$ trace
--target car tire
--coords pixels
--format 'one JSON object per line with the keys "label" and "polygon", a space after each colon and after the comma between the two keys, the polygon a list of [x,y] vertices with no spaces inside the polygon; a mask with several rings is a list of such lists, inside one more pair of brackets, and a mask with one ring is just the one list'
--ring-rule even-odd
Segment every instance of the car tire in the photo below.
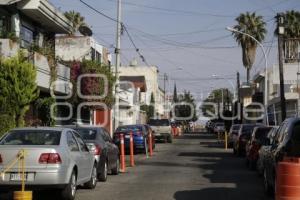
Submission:
{"label": "car tire", "polygon": [[105,159],[104,163],[102,163],[100,167],[100,171],[97,176],[99,181],[104,182],[106,182],[107,178],[108,166],[107,159]]}
{"label": "car tire", "polygon": [[118,175],[120,171],[120,160],[118,156],[116,163],[116,167],[112,168],[111,171],[112,175]]}
{"label": "car tire", "polygon": [[62,199],[67,200],[74,200],[75,198],[75,196],[77,188],[77,177],[75,171],[73,171],[70,177],[70,179],[68,185],[61,191],[61,195]]}
{"label": "car tire", "polygon": [[168,143],[172,143],[173,141],[173,139],[171,135],[167,137],[167,141]]}
{"label": "car tire", "polygon": [[98,165],[94,164],[92,171],[90,180],[86,183],[84,185],[85,188],[90,189],[94,189],[96,187],[97,183],[97,166]]}

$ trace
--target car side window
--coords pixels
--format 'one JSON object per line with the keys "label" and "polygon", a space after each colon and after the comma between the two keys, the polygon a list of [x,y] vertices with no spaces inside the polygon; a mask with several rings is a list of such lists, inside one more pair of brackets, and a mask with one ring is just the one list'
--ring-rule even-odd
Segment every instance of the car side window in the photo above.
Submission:
{"label": "car side window", "polygon": [[113,141],[112,140],[109,133],[104,129],[103,130],[103,139],[107,142]]}
{"label": "car side window", "polygon": [[78,142],[80,148],[82,152],[89,152],[88,148],[87,147],[82,139],[79,135],[80,134],[78,134],[74,132],[74,134]]}
{"label": "car side window", "polygon": [[274,143],[277,144],[280,142],[283,136],[284,130],[286,129],[286,125],[288,124],[284,123],[282,125],[277,132],[275,137],[274,138]]}
{"label": "car side window", "polygon": [[77,142],[73,134],[71,133],[73,132],[68,131],[67,134],[67,141],[68,147],[70,151],[75,152],[79,151],[79,147]]}

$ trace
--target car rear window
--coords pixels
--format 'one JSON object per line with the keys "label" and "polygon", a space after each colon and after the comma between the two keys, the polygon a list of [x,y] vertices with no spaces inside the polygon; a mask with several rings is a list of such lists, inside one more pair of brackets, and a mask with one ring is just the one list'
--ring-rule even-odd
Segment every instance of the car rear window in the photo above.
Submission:
{"label": "car rear window", "polygon": [[61,131],[41,130],[15,130],[17,131],[12,131],[7,133],[0,141],[0,145],[60,145]]}
{"label": "car rear window", "polygon": [[96,139],[97,131],[92,129],[73,129],[75,130],[79,133],[83,140],[94,140]]}
{"label": "car rear window", "polygon": [[170,124],[169,120],[167,119],[150,119],[148,123],[148,125],[153,126],[169,126]]}
{"label": "car rear window", "polygon": [[140,126],[121,126],[123,127],[118,127],[116,130],[116,132],[125,132],[134,131],[132,132],[142,131],[142,127]]}

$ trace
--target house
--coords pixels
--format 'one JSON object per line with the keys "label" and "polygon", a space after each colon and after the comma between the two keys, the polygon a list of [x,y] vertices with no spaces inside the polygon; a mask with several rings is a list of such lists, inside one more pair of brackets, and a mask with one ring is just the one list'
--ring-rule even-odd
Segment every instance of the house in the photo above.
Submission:
{"label": "house", "polygon": [[147,87],[147,91],[141,93],[141,103],[146,105],[150,105],[151,101],[151,95],[153,94],[155,102],[154,106],[155,108],[155,112],[156,116],[160,117],[164,115],[164,111],[162,103],[163,103],[162,98],[162,92],[159,88],[158,80],[159,72],[158,68],[155,66],[139,66],[136,61],[132,61],[130,65],[128,66],[122,66],[118,69],[120,77],[121,76],[144,76],[145,78],[146,83]]}
{"label": "house", "polygon": [[144,76],[121,76],[119,77],[120,81],[119,100],[119,125],[124,125],[137,124],[146,123],[146,113],[140,109],[141,103],[141,94],[146,92],[147,90],[145,78]]}
{"label": "house", "polygon": [[[56,36],[55,43],[55,55],[65,62],[71,62],[76,61],[80,62],[84,60],[90,60],[95,61],[99,63],[111,66],[111,55],[106,47],[103,46],[92,37],[88,36],[78,36],[60,35]],[[101,107],[94,109],[83,109],[81,113],[80,119],[82,122],[97,125],[101,125],[112,133],[112,109],[108,107],[103,108]]]}
{"label": "house", "polygon": [[[37,71],[37,77],[36,81],[40,91],[40,98],[45,98],[50,97],[50,85],[56,81],[60,84],[54,84],[52,93],[58,95],[67,95],[70,91],[69,87],[70,79],[70,68],[56,60],[54,55],[55,39],[55,34],[69,34],[71,31],[71,22],[58,10],[46,0],[13,0],[15,1],[1,0],[0,4],[0,54],[4,57],[11,57],[16,55],[21,49],[34,65]],[[30,115],[34,115],[34,108],[32,105]],[[65,112],[58,106],[58,116],[61,112]]]}

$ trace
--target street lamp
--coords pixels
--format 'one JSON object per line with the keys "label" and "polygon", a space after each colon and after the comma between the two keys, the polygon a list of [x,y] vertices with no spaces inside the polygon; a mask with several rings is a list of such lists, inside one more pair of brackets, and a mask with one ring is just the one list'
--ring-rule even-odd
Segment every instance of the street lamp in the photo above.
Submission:
{"label": "street lamp", "polygon": [[265,112],[264,110],[265,118],[265,122],[267,125],[269,124],[268,119],[268,111],[267,113],[268,106],[268,97],[267,90],[268,76],[267,72],[268,62],[266,52],[264,47],[261,42],[259,42],[256,38],[249,34],[238,30],[231,27],[226,27],[227,30],[231,32],[236,32],[247,36],[253,39],[261,48],[264,55],[265,61],[265,79],[264,94],[265,92],[264,98],[264,102]]}

